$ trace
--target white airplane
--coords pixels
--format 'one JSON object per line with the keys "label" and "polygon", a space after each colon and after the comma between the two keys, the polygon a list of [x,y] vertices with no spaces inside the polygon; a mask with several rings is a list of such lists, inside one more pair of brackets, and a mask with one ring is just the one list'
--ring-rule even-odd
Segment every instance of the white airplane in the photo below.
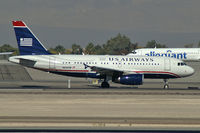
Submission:
{"label": "white airplane", "polygon": [[116,83],[127,85],[141,85],[144,78],[160,79],[164,79],[165,84],[163,88],[169,88],[167,80],[171,78],[180,78],[189,76],[194,73],[194,69],[187,65],[182,61],[177,59],[160,57],[133,56],[105,55],[54,55],[50,54],[37,38],[32,32],[26,25],[23,21],[13,21],[13,24],[20,53],[20,56],[14,56],[9,58],[9,61],[25,66],[57,74],[69,76],[95,78],[104,79],[101,85],[102,88],[107,88],[110,86],[108,82],[110,80]]}
{"label": "white airplane", "polygon": [[184,61],[200,61],[200,48],[140,48],[142,49],[138,49],[134,50],[130,53],[127,55],[144,55],[153,57],[157,56],[168,57],[180,59]]}

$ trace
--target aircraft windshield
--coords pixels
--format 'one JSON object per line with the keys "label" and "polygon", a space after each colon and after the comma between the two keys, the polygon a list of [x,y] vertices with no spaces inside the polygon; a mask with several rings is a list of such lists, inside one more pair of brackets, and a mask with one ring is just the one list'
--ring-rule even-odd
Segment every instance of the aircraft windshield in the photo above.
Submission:
{"label": "aircraft windshield", "polygon": [[138,53],[134,50],[130,53],[134,54]]}
{"label": "aircraft windshield", "polygon": [[180,62],[179,61],[178,66],[183,66],[188,65],[184,62]]}

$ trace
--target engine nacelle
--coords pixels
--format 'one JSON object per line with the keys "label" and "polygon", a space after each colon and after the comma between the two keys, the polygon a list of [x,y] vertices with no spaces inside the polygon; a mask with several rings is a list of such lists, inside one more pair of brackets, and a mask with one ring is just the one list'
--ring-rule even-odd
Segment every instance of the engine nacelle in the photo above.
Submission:
{"label": "engine nacelle", "polygon": [[143,84],[143,74],[130,74],[128,75],[123,75],[119,77],[114,79],[113,82],[127,85],[139,85]]}

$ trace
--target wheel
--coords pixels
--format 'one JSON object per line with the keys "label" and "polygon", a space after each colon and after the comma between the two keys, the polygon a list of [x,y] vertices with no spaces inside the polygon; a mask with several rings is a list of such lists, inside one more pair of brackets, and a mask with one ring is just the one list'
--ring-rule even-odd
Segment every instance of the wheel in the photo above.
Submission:
{"label": "wheel", "polygon": [[164,86],[164,89],[168,89],[169,87],[168,83],[167,85],[166,83]]}
{"label": "wheel", "polygon": [[101,87],[104,88],[109,88],[110,87],[109,83],[104,81],[103,83],[102,81]]}
{"label": "wheel", "polygon": [[165,82],[164,87],[164,89],[168,89],[169,87],[168,83],[168,79],[164,79],[164,84]]}

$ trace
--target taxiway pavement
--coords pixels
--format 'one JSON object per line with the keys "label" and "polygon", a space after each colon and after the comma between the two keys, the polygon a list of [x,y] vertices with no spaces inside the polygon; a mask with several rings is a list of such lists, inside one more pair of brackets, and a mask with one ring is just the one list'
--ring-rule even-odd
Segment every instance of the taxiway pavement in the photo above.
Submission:
{"label": "taxiway pavement", "polygon": [[40,88],[34,89],[26,89],[22,88],[20,89],[0,89],[0,127],[3,128],[53,128],[98,128],[105,129],[109,128],[130,129],[196,129],[200,130],[200,90],[175,89],[166,90],[160,89],[130,89],[124,88],[118,89],[112,88],[114,89],[61,89],[57,88],[51,89]]}

